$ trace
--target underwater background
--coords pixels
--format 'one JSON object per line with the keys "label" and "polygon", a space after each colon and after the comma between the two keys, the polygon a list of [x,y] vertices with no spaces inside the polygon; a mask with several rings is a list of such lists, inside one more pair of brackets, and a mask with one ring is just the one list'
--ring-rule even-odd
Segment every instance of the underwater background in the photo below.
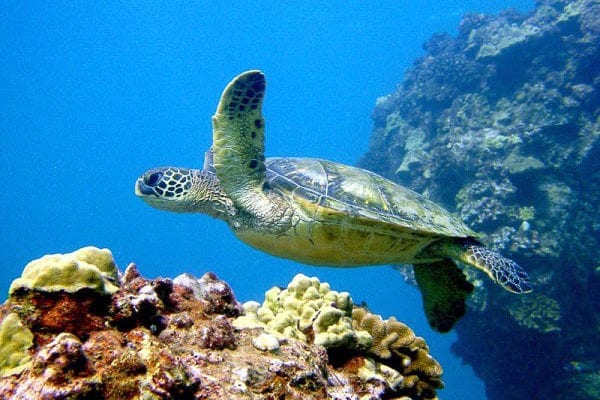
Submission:
{"label": "underwater background", "polygon": [[450,349],[456,333],[442,335],[431,330],[424,319],[419,292],[391,268],[336,269],[311,267],[276,258],[254,250],[236,240],[224,223],[202,215],[171,214],[151,209],[133,195],[133,183],[146,168],[163,165],[202,167],[203,155],[212,140],[210,119],[223,88],[237,73],[254,68],[265,71],[268,83],[265,103],[267,155],[320,157],[354,165],[368,152],[373,126],[371,115],[378,98],[394,91],[409,66],[424,53],[422,44],[437,31],[454,35],[465,12],[496,13],[511,6],[524,13],[534,8],[533,1],[512,1],[382,2],[307,2],[275,5],[232,2],[164,3],[55,3],[48,5],[10,1],[0,4],[0,78],[0,166],[2,173],[0,238],[3,244],[1,294],[28,261],[48,253],[65,253],[90,244],[110,249],[121,268],[134,261],[145,276],[174,276],[187,271],[198,276],[211,270],[231,285],[240,301],[263,299],[264,291],[274,285],[285,285],[298,272],[318,277],[337,290],[349,291],[356,302],[366,301],[372,311],[386,317],[395,316],[426,338],[433,356],[444,366],[446,388],[438,393],[442,399],[486,399],[482,382]]}

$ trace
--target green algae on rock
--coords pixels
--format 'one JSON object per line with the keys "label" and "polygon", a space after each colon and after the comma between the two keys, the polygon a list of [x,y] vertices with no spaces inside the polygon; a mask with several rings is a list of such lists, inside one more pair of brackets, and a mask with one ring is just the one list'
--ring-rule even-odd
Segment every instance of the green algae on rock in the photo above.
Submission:
{"label": "green algae on rock", "polygon": [[[441,368],[430,375],[415,371],[422,359],[408,356],[402,365],[368,352],[370,342],[361,342],[355,331],[370,339],[370,334],[354,327],[352,317],[356,309],[348,293],[334,291],[315,278],[299,277],[289,284],[286,294],[272,290],[268,296],[271,314],[283,298],[288,315],[303,321],[303,330],[296,332],[282,322],[278,328],[288,336],[265,329],[266,324],[250,317],[260,308],[255,301],[245,308],[246,316],[228,284],[209,272],[199,279],[187,274],[172,279],[158,278],[150,280],[143,278],[134,264],[130,264],[117,281],[116,267],[108,250],[87,249],[70,254],[91,254],[95,257],[54,257],[52,262],[36,263],[25,276],[29,286],[18,284],[4,305],[0,306],[0,398],[27,400],[34,398],[98,398],[110,400],[145,399],[248,399],[252,398],[355,399],[437,399],[435,390],[441,387]],[[94,280],[70,267],[67,276],[83,280],[84,286],[47,284],[45,267],[56,272],[56,266],[82,264],[111,266],[94,270]],[[115,291],[101,287],[98,271],[109,271]],[[319,333],[319,342],[328,348],[314,342]],[[246,318],[246,326],[237,325]],[[105,262],[98,261],[98,254]]]}
{"label": "green algae on rock", "polygon": [[536,294],[526,299],[522,299],[519,305],[511,304],[507,311],[517,322],[520,326],[546,333],[561,330],[560,325],[561,314],[560,313],[560,304],[555,300],[543,294]]}

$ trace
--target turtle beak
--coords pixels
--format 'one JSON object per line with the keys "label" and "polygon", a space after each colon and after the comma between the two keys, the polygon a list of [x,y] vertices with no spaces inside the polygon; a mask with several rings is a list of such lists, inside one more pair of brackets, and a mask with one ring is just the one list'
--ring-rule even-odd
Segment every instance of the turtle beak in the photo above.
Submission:
{"label": "turtle beak", "polygon": [[142,178],[138,178],[135,184],[135,192],[136,196],[141,197],[148,196],[152,195],[157,196],[157,195],[151,187],[145,184]]}

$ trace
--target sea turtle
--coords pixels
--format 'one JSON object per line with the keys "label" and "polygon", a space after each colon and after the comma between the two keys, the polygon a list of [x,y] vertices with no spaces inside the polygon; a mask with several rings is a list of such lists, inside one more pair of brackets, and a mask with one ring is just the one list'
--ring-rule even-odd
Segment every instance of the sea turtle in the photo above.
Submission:
{"label": "sea turtle", "polygon": [[135,185],[135,193],[151,206],[165,210],[184,212],[200,212],[226,221],[239,239],[256,248],[274,255],[313,265],[346,267],[403,263],[413,264],[417,283],[422,293],[425,311],[430,325],[438,331],[448,331],[465,312],[465,300],[473,289],[453,260],[478,268],[507,290],[516,293],[524,293],[531,290],[527,275],[516,263],[482,246],[476,239],[477,235],[459,219],[423,196],[369,171],[321,159],[301,158],[264,158],[264,119],[261,111],[265,88],[265,79],[262,72],[253,69],[236,76],[225,88],[213,119],[213,144],[206,153],[203,170],[172,167],[151,168],[138,178]]}

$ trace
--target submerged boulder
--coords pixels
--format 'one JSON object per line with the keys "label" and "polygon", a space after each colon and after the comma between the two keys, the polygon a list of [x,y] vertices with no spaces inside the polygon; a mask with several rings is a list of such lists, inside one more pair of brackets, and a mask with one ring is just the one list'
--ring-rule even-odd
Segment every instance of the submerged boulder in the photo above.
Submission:
{"label": "submerged boulder", "polygon": [[457,37],[437,34],[425,45],[426,54],[414,63],[396,92],[379,99],[373,114],[374,126],[370,149],[359,164],[421,193],[459,214],[468,225],[487,236],[486,244],[514,259],[530,272],[535,294],[531,296],[512,296],[492,287],[473,270],[464,270],[476,284],[470,307],[486,314],[484,319],[470,314],[457,326],[458,338],[455,349],[486,383],[489,400],[564,397],[581,399],[600,396],[600,349],[596,340],[600,333],[600,275],[597,262],[600,258],[600,143],[600,3],[592,0],[537,0],[535,10],[526,16],[510,9],[495,16],[470,14],[463,17]]}

